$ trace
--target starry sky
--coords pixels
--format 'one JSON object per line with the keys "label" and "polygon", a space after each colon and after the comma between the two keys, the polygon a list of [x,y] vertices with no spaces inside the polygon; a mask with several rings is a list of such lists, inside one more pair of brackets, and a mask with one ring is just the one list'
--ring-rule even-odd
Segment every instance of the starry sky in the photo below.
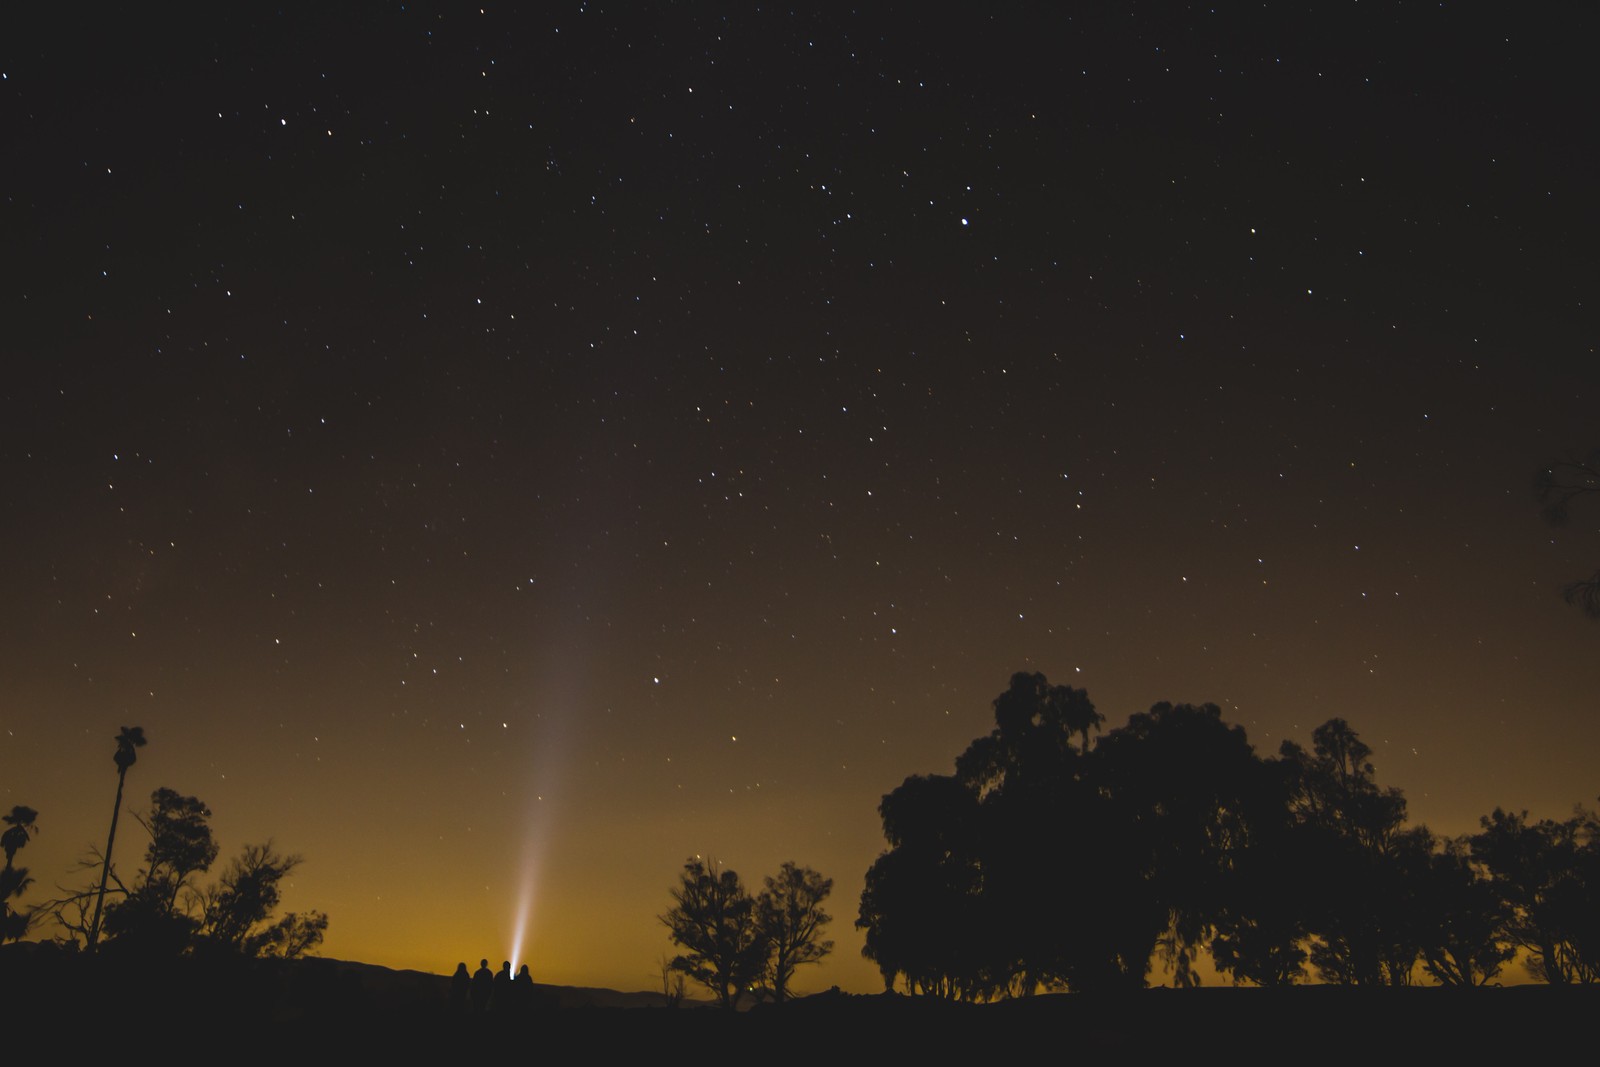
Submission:
{"label": "starry sky", "polygon": [[[881,988],[852,927],[864,872],[882,847],[877,801],[912,773],[947,773],[1016,669],[1087,689],[1112,726],[1159,700],[1218,703],[1264,753],[1341,715],[1374,747],[1380,781],[1405,789],[1414,819],[1456,835],[1497,805],[1557,817],[1600,793],[1600,629],[1560,601],[1560,585],[1600,567],[1600,508],[1557,530],[1542,524],[1530,483],[1543,463],[1600,445],[1594,315],[1597,161],[1579,102],[1594,96],[1589,26],[1511,8],[1445,3],[974,5],[536,4],[370,4],[12,12],[1,46],[0,543],[0,804],[37,807],[41,832],[24,854],[40,900],[106,832],[117,727],[141,724],[151,740],[127,778],[130,809],[164,785],[206,800],[225,855],[266,838],[305,857],[285,904],[331,914],[324,954],[425,971],[517,952],[540,981],[645,989],[670,946],[658,918],[685,857],[714,856],[755,883],[790,859],[832,876],[835,954],[798,987]],[[131,872],[144,842],[126,820],[116,857]]]}

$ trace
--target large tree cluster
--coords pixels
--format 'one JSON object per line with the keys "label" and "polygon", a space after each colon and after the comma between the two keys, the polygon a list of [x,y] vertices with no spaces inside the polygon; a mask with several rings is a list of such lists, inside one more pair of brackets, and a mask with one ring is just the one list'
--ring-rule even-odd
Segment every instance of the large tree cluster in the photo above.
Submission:
{"label": "large tree cluster", "polygon": [[101,947],[119,954],[149,957],[193,955],[296,958],[320,945],[329,922],[325,914],[315,911],[275,915],[281,900],[281,884],[301,862],[300,856],[280,854],[271,844],[245,846],[214,882],[204,886],[197,880],[214,865],[220,850],[210,827],[211,812],[202,800],[165,787],[154,790],[148,814],[134,816],[149,836],[143,864],[131,879],[121,876],[112,861],[127,775],[147,741],[141,727],[122,727],[113,756],[119,777],[105,850],[82,863],[81,870],[96,872],[97,884],[63,891],[62,896],[20,913],[7,904],[33,881],[25,868],[14,867],[13,858],[34,833],[37,811],[17,805],[3,820],[9,827],[0,838],[6,858],[0,877],[0,941],[20,939],[39,917],[54,921],[60,941],[94,952]]}
{"label": "large tree cluster", "polygon": [[[198,878],[212,868],[220,851],[209,824],[211,812],[201,800],[163,787],[152,792],[150,810],[138,819],[150,836],[143,863],[132,879],[123,880],[113,867],[99,937],[103,951],[148,956],[213,955],[298,958],[321,943],[329,921],[325,914],[316,911],[275,915],[282,897],[281,884],[301,862],[300,856],[279,853],[272,844],[244,846],[213,883],[201,884]],[[71,939],[86,938],[93,926],[84,924],[90,893],[70,893],[50,905],[62,931]]]}
{"label": "large tree cluster", "polygon": [[1343,719],[1332,719],[1313,731],[1311,751],[1286,741],[1275,758],[1262,758],[1215,705],[1158,704],[1108,732],[1085,692],[1019,672],[995,702],[995,728],[958,757],[953,775],[913,776],[884,798],[879,809],[889,847],[868,870],[857,923],[888,987],[971,1001],[1045,989],[1096,991],[1141,988],[1158,962],[1178,985],[1198,984],[1202,955],[1231,980],[1278,986],[1309,977],[1340,984],[1483,984],[1523,950],[1530,972],[1553,982],[1600,982],[1600,819],[1583,810],[1562,823],[1495,811],[1475,836],[1443,841],[1422,826],[1408,826],[1403,793],[1377,782],[1369,748]]}

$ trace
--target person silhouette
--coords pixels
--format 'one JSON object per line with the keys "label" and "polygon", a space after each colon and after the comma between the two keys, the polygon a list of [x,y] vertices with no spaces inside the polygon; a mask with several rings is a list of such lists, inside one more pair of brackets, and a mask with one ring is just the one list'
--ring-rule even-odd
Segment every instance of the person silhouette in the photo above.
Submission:
{"label": "person silhouette", "polygon": [[512,978],[510,961],[504,961],[500,970],[492,976],[492,990],[489,1005],[490,1012],[508,1012],[511,1007],[512,991],[511,986]]}
{"label": "person silhouette", "polygon": [[451,977],[449,993],[449,997],[452,1011],[458,1013],[464,1013],[467,1008],[471,982],[471,977],[464,962],[460,962]]}
{"label": "person silhouette", "polygon": [[531,1009],[534,998],[533,984],[528,964],[523,964],[512,980],[511,985],[512,994],[511,1001],[516,1011],[520,1014],[527,1014]]}
{"label": "person silhouette", "polygon": [[486,958],[480,960],[480,966],[471,977],[470,997],[472,1008],[475,1012],[483,1012],[487,1010],[492,994],[494,978],[493,974],[488,967],[488,962]]}

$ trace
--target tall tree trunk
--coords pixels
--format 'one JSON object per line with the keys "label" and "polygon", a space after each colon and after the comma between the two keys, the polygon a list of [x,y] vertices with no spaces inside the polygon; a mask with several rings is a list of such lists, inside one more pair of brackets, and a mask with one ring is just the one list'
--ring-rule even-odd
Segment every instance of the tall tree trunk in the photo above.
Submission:
{"label": "tall tree trunk", "polygon": [[97,895],[96,905],[87,942],[87,951],[94,952],[97,943],[102,915],[103,901],[107,885],[114,841],[120,810],[127,767],[120,767],[118,784],[108,840],[103,861],[102,876]]}

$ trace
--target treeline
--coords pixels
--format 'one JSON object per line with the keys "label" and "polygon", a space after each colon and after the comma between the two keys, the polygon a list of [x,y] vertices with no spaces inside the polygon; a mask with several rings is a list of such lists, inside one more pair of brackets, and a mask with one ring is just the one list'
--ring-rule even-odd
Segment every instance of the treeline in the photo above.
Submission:
{"label": "treeline", "polygon": [[38,811],[20,804],[2,818],[9,828],[0,836],[6,862],[0,873],[0,942],[19,940],[40,923],[53,924],[57,942],[64,947],[142,957],[210,956],[299,958],[321,944],[328,924],[327,915],[315,911],[274,916],[281,899],[281,882],[302,862],[300,856],[278,853],[271,843],[244,846],[216,881],[202,885],[198,879],[211,869],[221,851],[209,824],[211,813],[203,801],[168,788],[155,789],[147,813],[133,815],[149,837],[142,864],[131,878],[122,877],[112,862],[126,778],[146,740],[141,727],[124,727],[116,739],[117,789],[105,851],[92,851],[77,869],[88,880],[24,911],[11,905],[34,883],[28,869],[14,865],[15,856],[34,834]]}
{"label": "treeline", "polygon": [[883,799],[879,809],[889,847],[868,870],[857,923],[888,988],[970,1001],[1020,995],[1044,988],[1090,992],[1142,988],[1158,960],[1179,986],[1199,984],[1197,962],[1204,953],[1232,981],[1279,987],[1311,978],[1349,985],[1485,985],[1519,954],[1533,976],[1555,984],[1600,982],[1600,818],[1583,808],[1566,821],[1538,820],[1496,809],[1473,835],[1444,840],[1423,826],[1408,826],[1403,792],[1377,783],[1370,749],[1344,719],[1332,719],[1312,732],[1312,750],[1285,741],[1275,759],[1257,756],[1241,727],[1225,724],[1216,705],[1157,705],[1108,733],[1085,690],[1050,685],[1043,675],[1019,673],[994,703],[995,728],[958,757],[954,775],[913,776]]}
{"label": "treeline", "polygon": [[[198,879],[213,867],[220,850],[209,825],[210,811],[200,799],[162,787],[152,793],[149,811],[138,818],[149,837],[142,864],[131,879],[124,879],[112,868],[105,912],[98,938],[101,951],[149,956],[210,955],[298,958],[320,945],[329,922],[322,912],[274,914],[281,900],[281,883],[301,862],[300,856],[280,854],[272,844],[244,846],[214,881],[203,885]],[[69,892],[41,906],[43,911],[57,926],[58,936],[74,944],[87,945],[93,932],[92,909],[96,894],[87,889]]]}

